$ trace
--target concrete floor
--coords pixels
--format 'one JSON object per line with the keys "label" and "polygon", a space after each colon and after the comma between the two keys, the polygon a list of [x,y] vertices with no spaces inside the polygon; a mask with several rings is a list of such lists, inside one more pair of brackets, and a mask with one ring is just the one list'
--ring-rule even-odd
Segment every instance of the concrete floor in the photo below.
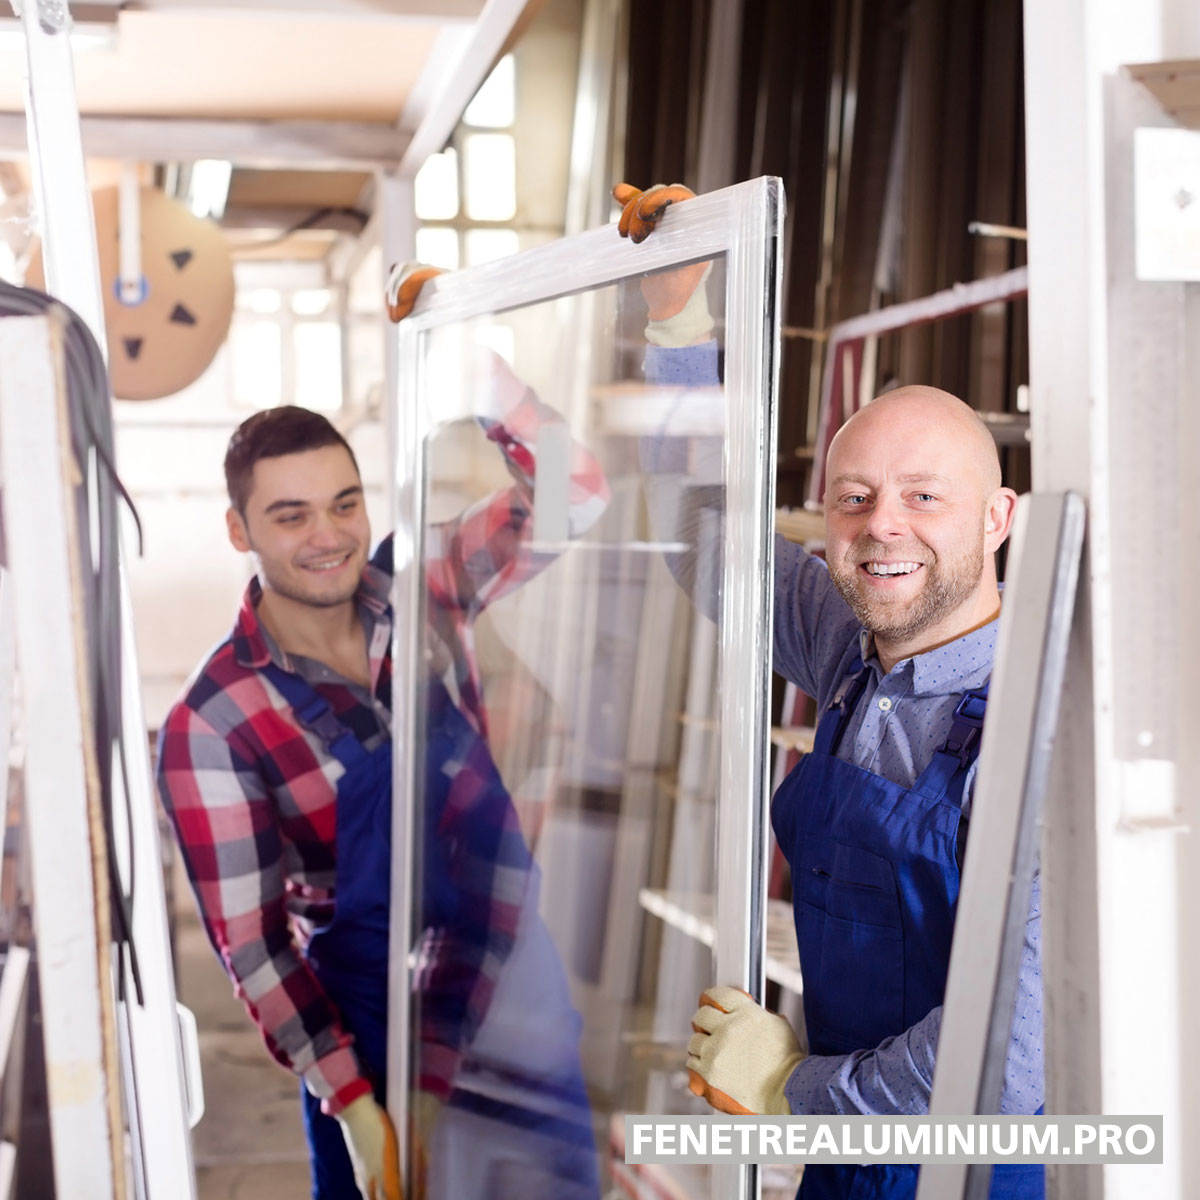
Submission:
{"label": "concrete floor", "polygon": [[311,1194],[306,1147],[300,1120],[299,1082],[274,1062],[240,1003],[233,997],[230,983],[218,963],[200,925],[185,881],[175,890],[179,908],[176,941],[180,1000],[194,1012],[198,1023],[205,1098],[205,1114],[193,1132],[198,1200],[305,1200]]}

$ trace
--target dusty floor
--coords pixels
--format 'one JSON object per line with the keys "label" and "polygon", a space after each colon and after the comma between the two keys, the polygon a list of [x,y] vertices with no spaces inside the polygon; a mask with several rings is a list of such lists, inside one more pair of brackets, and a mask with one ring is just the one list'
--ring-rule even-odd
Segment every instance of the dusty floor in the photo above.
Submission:
{"label": "dusty floor", "polygon": [[199,1200],[307,1200],[310,1194],[306,1149],[300,1119],[298,1082],[273,1062],[240,1003],[233,998],[230,985],[215,958],[196,917],[185,883],[180,891],[176,945],[179,973],[179,1000],[193,1010],[198,1021],[206,1110],[193,1135]]}

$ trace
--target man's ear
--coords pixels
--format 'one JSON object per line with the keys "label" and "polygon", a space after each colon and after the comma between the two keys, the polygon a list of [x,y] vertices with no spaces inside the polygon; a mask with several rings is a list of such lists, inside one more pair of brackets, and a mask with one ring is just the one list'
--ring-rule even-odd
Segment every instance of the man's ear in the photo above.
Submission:
{"label": "man's ear", "polygon": [[245,553],[252,550],[244,518],[233,506],[227,508],[226,517],[227,531],[230,542],[237,551]]}
{"label": "man's ear", "polygon": [[1008,537],[1012,527],[1018,496],[1011,488],[1003,487],[996,490],[989,499],[985,515],[985,551],[991,553],[998,549]]}

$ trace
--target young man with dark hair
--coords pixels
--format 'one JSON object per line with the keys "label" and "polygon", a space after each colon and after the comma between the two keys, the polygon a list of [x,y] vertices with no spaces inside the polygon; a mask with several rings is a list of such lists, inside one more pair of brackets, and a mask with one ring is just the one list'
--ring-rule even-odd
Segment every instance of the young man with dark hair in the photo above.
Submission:
{"label": "young man with dark hair", "polygon": [[[211,942],[275,1059],[301,1076],[316,1200],[366,1196],[389,1200],[400,1196],[395,1134],[384,1107],[391,800],[391,538],[369,559],[370,530],[358,466],[347,442],[324,417],[291,405],[254,414],[232,436],[225,461],[228,537],[237,550],[253,554],[257,565],[233,629],[200,666],[160,731],[158,779]],[[496,360],[483,430],[505,457],[514,484],[427,531],[426,573],[448,687],[453,689],[455,736],[470,735],[477,752],[446,786],[472,790],[470,771],[492,772],[470,626],[478,611],[539,569],[529,551],[538,430],[560,419]],[[422,1014],[422,1039],[431,1043],[420,1085],[435,1109],[448,1097],[463,1050],[462,1030],[477,1028],[513,941],[513,878],[479,849],[512,833],[513,809],[491,775],[493,804],[468,809],[442,796],[458,826],[440,831],[471,860],[470,945],[446,972],[459,1010],[449,1022],[435,1004]],[[603,512],[608,490],[599,465],[581,446],[571,446],[569,529],[579,534]]]}
{"label": "young man with dark hair", "polygon": [[341,446],[346,452],[357,472],[358,464],[350,445],[332,423],[321,414],[292,405],[286,405],[256,413],[241,424],[231,437],[224,460],[224,473],[230,502],[237,511],[243,514],[253,481],[254,466],[260,460],[328,446]]}

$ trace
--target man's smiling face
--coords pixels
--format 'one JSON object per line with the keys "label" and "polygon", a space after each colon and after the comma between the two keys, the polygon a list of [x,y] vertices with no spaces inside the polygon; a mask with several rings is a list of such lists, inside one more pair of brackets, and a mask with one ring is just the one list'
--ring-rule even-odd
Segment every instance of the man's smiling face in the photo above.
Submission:
{"label": "man's smiling face", "polygon": [[861,623],[881,641],[908,653],[955,637],[975,625],[987,578],[988,556],[1004,540],[1009,524],[995,512],[995,493],[1013,494],[999,487],[999,468],[990,436],[963,402],[934,389],[908,388],[883,396],[854,417],[836,436],[829,453],[826,493],[827,561],[833,580]]}
{"label": "man's smiling face", "polygon": [[252,485],[242,513],[230,508],[227,518],[230,538],[236,549],[255,553],[263,586],[295,602],[321,608],[341,605],[354,597],[365,566],[370,542],[370,531],[360,476],[348,452],[338,444],[260,460],[254,464]]}

